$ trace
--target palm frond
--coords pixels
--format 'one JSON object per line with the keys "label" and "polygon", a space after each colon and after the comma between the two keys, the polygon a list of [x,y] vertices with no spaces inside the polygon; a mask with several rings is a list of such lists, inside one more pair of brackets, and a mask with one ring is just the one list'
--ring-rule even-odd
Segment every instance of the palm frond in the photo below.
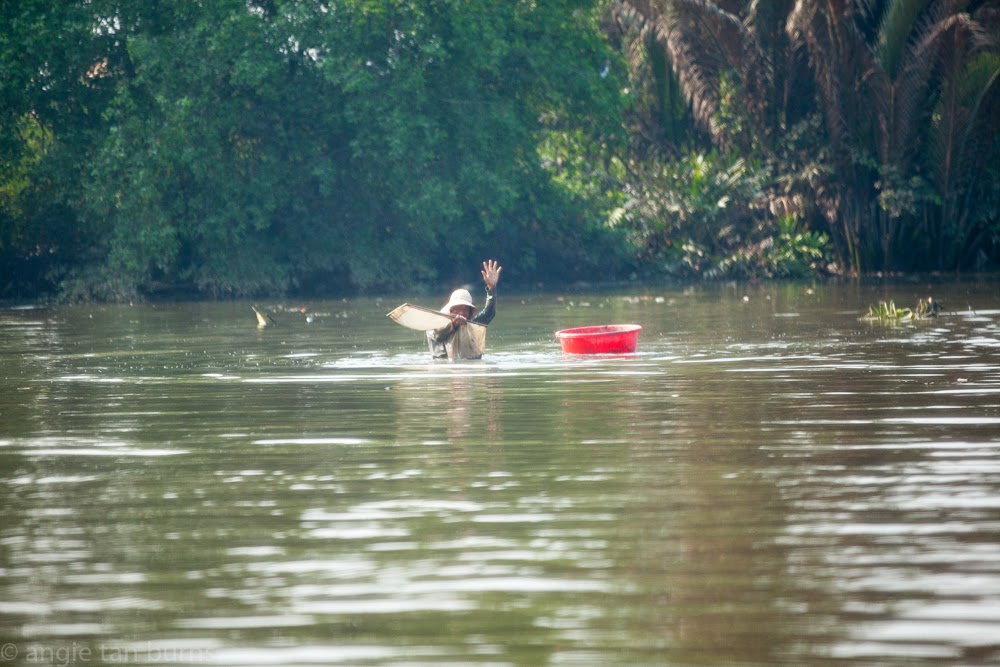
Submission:
{"label": "palm frond", "polygon": [[937,89],[943,90],[949,61],[962,62],[969,52],[972,24],[970,17],[964,13],[947,14],[947,10],[930,12],[928,20],[918,28],[912,47],[906,57],[906,64],[899,72],[894,83],[895,106],[893,110],[889,152],[883,160],[906,170],[922,142],[929,119],[939,93]]}
{"label": "palm frond", "polygon": [[[980,112],[984,105],[992,95],[995,99],[1000,96],[1000,54],[994,53],[982,53],[970,60],[967,65],[964,77],[961,84],[963,96],[969,101],[967,121],[960,139],[959,154],[964,157],[968,149],[970,139],[981,124],[980,119]],[[969,168],[974,171],[976,167],[986,165],[974,165]]]}
{"label": "palm frond", "polygon": [[931,0],[892,0],[883,18],[879,30],[878,46],[877,50],[878,60],[890,79],[895,79],[904,56],[904,52],[907,42],[911,39],[918,17]]}
{"label": "palm frond", "polygon": [[871,136],[872,111],[884,116],[884,111],[872,108],[872,99],[879,99],[868,91],[884,84],[880,77],[880,68],[874,65],[870,52],[862,36],[855,28],[855,17],[860,8],[845,0],[831,0],[824,5],[808,0],[798,0],[787,21],[786,29],[794,45],[805,48],[822,103],[821,108],[834,149],[839,150],[860,136]]}
{"label": "palm frond", "polygon": [[614,31],[630,73],[630,85],[635,103],[627,121],[632,129],[632,149],[643,159],[656,160],[677,152],[690,137],[685,129],[688,112],[688,103],[681,92],[668,55],[657,37],[654,20],[647,20],[645,13],[653,12],[652,5],[619,1],[611,5],[610,17],[614,23]]}
{"label": "palm frond", "polygon": [[963,103],[959,70],[961,66],[961,58],[950,58],[943,70],[943,80],[939,97],[933,115],[934,121],[930,127],[927,149],[927,160],[936,190],[946,204],[949,200],[954,183],[957,152],[960,143],[961,129],[966,123],[967,109]]}
{"label": "palm frond", "polygon": [[679,9],[675,2],[660,2],[659,12],[653,21],[658,40],[665,48],[685,95],[689,100],[694,120],[714,137],[719,138],[719,131],[714,122],[714,117],[719,107],[718,74],[722,67],[719,50],[710,35],[706,34],[705,26],[694,19],[690,13]]}

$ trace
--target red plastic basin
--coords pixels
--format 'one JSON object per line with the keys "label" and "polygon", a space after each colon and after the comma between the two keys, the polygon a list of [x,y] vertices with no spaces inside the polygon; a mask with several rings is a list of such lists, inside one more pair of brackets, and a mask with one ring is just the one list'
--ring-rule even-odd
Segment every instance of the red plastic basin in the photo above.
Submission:
{"label": "red plastic basin", "polygon": [[631,324],[614,324],[573,328],[557,331],[555,335],[560,341],[563,352],[578,354],[614,354],[635,352],[639,333],[642,329],[641,325]]}

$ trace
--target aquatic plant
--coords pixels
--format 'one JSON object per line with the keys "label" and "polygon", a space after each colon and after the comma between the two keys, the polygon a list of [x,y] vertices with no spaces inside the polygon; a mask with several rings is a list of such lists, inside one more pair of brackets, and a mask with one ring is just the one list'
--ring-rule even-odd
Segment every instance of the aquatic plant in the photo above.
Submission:
{"label": "aquatic plant", "polygon": [[878,322],[885,324],[892,324],[922,319],[937,316],[941,308],[940,303],[935,301],[933,297],[928,297],[927,300],[919,299],[915,308],[898,308],[892,300],[888,302],[881,301],[876,305],[870,305],[866,314],[859,319],[863,321]]}

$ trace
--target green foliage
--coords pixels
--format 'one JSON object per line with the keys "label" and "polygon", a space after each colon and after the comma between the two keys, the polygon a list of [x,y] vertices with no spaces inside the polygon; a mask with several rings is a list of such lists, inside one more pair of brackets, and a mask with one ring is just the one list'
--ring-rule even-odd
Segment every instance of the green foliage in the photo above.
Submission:
{"label": "green foliage", "polygon": [[73,257],[81,234],[75,207],[80,195],[81,166],[101,135],[101,110],[113,92],[111,80],[119,65],[120,45],[92,21],[104,3],[51,3],[40,0],[25,0],[18,2],[0,2],[0,120],[0,254],[5,282],[0,285],[0,292],[29,293],[39,291],[45,276],[59,264],[61,256]]}
{"label": "green foliage", "polygon": [[982,88],[972,95],[963,94],[961,81],[977,59],[1000,48],[995,29],[989,28],[990,12],[969,13],[969,3],[893,1],[873,4],[871,14],[852,11],[851,6],[834,11],[797,12],[792,23],[812,54],[811,62],[822,93],[820,108],[836,148],[831,152],[833,181],[825,184],[829,220],[855,253],[850,262],[857,271],[888,269],[956,269],[969,267],[969,241],[981,251],[990,249],[981,243],[983,227],[989,222],[958,203],[967,197],[971,181],[967,178],[998,158],[994,147],[983,151],[967,150],[963,135],[996,135],[995,102],[983,116],[975,111]]}
{"label": "green foliage", "polygon": [[738,249],[730,256],[720,261],[718,270],[713,275],[731,278],[776,278],[801,279],[814,276],[823,271],[830,263],[827,234],[804,229],[794,217],[787,216],[778,220],[774,233],[755,245]]}
{"label": "green foliage", "polygon": [[46,152],[48,144],[51,140],[51,133],[31,115],[25,115],[13,124],[22,144],[16,147],[18,159],[10,159],[0,162],[0,257],[13,257],[19,253],[27,253],[31,240],[29,231],[26,227],[23,206],[24,196],[31,186],[31,176],[37,169]]}
{"label": "green foliage", "polygon": [[58,287],[74,298],[133,299],[165,289],[220,297],[298,291],[334,293],[467,279],[469,265],[494,256],[524,283],[611,278],[631,274],[713,277],[799,276],[823,269],[831,257],[849,270],[982,268],[1000,262],[1000,37],[995,10],[984,2],[869,0],[844,3],[510,0],[220,0],[210,3],[134,0],[0,1],[0,257],[6,276],[0,296]]}
{"label": "green foliage", "polygon": [[[709,135],[714,149],[768,163],[781,187],[768,187],[770,199],[797,199],[793,213],[810,227],[825,230],[842,266],[853,271],[979,268],[1000,262],[995,236],[996,216],[984,182],[990,165],[999,163],[1000,89],[1000,25],[992,2],[953,3],[942,0],[871,0],[835,3],[775,2],[638,2],[618,0],[618,14],[656,30],[656,45],[667,56],[647,58],[653,68],[660,61],[669,62],[683,89],[695,122]],[[632,186],[640,189],[661,187],[655,175]],[[821,121],[809,134],[795,131],[815,118]],[[642,72],[642,62],[632,59],[633,71]]]}
{"label": "green foliage", "polygon": [[931,297],[926,300],[920,298],[915,308],[898,308],[893,301],[881,301],[876,305],[870,305],[866,314],[861,317],[862,321],[891,325],[929,318],[937,316],[941,309],[940,304]]}
{"label": "green foliage", "polygon": [[[80,0],[58,4],[28,3],[3,11],[25,21],[0,50],[23,87],[48,63],[40,45],[73,41],[47,87],[34,86],[15,117],[51,109],[53,143],[27,187],[17,152],[27,150],[6,119],[0,192],[5,192],[2,240],[16,236],[12,230],[47,224],[57,203],[61,232],[52,244],[52,275],[71,296],[126,300],[164,288],[222,296],[301,290],[344,291],[450,279],[455,265],[475,265],[488,252],[526,277],[556,274],[555,266],[595,266],[601,250],[580,245],[580,238],[603,244],[599,212],[611,194],[583,171],[558,176],[542,167],[538,146],[563,135],[590,152],[614,140],[621,94],[613,80],[600,77],[601,64],[612,57],[598,27],[599,12],[593,4],[558,0],[535,3],[484,2],[472,7],[460,0],[354,0],[342,3],[224,0],[211,3]],[[53,91],[72,88],[88,68],[101,74],[82,83],[91,100],[84,127],[68,108],[54,108]],[[15,62],[15,52],[28,48],[29,58]]]}
{"label": "green foliage", "polygon": [[761,197],[761,175],[741,159],[727,163],[719,154],[689,154],[679,161],[662,163],[656,174],[644,181],[645,188],[638,190],[612,217],[613,225],[627,230],[643,264],[663,273],[688,277],[715,273],[726,256],[757,241],[758,221],[750,207]]}

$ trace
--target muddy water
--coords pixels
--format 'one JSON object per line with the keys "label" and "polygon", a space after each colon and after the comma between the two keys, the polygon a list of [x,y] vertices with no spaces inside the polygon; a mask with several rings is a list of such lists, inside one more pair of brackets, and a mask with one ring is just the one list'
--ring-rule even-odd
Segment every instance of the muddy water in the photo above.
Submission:
{"label": "muddy water", "polygon": [[[0,310],[0,661],[5,664],[417,665],[983,665],[1000,663],[1000,308],[998,283],[986,281],[944,284],[727,286],[690,290],[639,290],[610,294],[503,294],[482,362],[431,362],[419,334],[394,325],[384,317],[399,299],[302,303],[306,314],[272,307],[277,325],[258,330],[249,303]],[[629,322],[644,326],[636,355],[564,356],[552,333],[568,326]],[[887,298],[908,306],[931,293],[947,308],[937,319],[887,326],[858,321],[869,304]]]}

